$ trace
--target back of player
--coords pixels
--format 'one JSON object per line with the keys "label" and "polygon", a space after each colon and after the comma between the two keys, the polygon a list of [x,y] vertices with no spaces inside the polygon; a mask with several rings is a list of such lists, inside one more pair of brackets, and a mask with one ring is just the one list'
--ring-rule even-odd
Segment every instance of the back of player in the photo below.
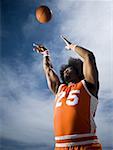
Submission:
{"label": "back of player", "polygon": [[56,144],[55,145],[55,150],[63,150],[65,147],[65,150],[71,149],[78,150],[100,150],[102,149],[97,137],[95,133],[96,133],[96,126],[93,118],[97,107],[98,102],[97,98],[92,95],[88,90],[85,84],[85,83],[84,79],[78,83],[74,84],[74,83],[69,84],[68,86],[65,84],[61,84],[59,87],[58,92],[56,96],[54,110],[54,124],[55,140]]}

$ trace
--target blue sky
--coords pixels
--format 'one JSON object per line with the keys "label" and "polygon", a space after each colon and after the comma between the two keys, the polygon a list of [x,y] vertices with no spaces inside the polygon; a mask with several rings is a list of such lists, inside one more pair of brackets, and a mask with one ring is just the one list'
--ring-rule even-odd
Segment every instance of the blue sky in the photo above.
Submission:
{"label": "blue sky", "polygon": [[[52,122],[53,120],[53,107],[54,97],[48,89],[42,67],[42,57],[32,51],[32,43],[36,42],[44,44],[50,51],[53,65],[58,75],[60,67],[62,64],[66,63],[69,57],[79,57],[73,53],[65,51],[64,44],[60,38],[60,34],[66,35],[72,42],[92,50],[95,55],[99,72],[100,85],[99,98],[99,104],[95,119],[97,126],[97,134],[104,147],[113,147],[113,130],[112,126],[113,122],[113,86],[112,81],[113,72],[112,67],[113,61],[112,57],[113,53],[112,51],[113,47],[112,41],[113,29],[113,10],[112,1],[107,1],[103,0],[99,1],[75,0],[49,0],[45,1],[31,0],[1,0],[1,21],[0,34],[1,52],[0,61],[1,65],[0,70],[0,84],[1,82],[0,91],[0,134],[2,141],[2,145],[5,150],[9,149],[13,150],[23,149],[30,150],[36,150],[37,148],[41,150],[48,150],[53,149],[54,145],[53,126]],[[44,4],[48,6],[53,10],[53,18],[48,24],[41,24],[36,21],[34,12],[37,6],[38,6]]]}

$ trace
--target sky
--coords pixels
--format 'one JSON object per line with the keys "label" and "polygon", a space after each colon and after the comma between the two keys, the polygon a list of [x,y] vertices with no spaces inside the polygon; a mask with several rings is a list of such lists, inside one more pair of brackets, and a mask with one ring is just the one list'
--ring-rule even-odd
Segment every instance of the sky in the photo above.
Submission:
{"label": "sky", "polygon": [[[54,146],[53,119],[53,109],[54,97],[48,88],[42,65],[42,56],[32,51],[32,43],[35,42],[43,44],[50,50],[51,58],[53,66],[59,76],[60,65],[67,63],[69,57],[79,57],[75,54],[65,50],[65,45],[59,35],[65,35],[72,42],[88,49],[92,51],[96,58],[97,65],[99,72],[100,87],[99,94],[99,103],[95,119],[97,127],[97,134],[101,143],[106,150],[113,150],[113,130],[112,126],[113,122],[113,78],[112,80],[113,72],[112,68],[113,60],[112,58],[113,54],[113,14],[113,6],[111,0],[46,0],[48,1],[40,0],[1,0],[0,3],[1,10],[0,21],[0,128],[1,148],[5,150],[37,150],[35,149],[44,150],[52,150]],[[46,24],[40,24],[35,18],[35,8],[41,5],[47,5],[52,10],[53,14],[51,21]]]}

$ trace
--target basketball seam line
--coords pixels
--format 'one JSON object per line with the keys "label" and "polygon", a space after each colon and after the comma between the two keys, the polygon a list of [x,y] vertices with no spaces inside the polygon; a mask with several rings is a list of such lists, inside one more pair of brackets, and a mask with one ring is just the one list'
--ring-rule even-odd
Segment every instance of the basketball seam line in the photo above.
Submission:
{"label": "basketball seam line", "polygon": [[46,9],[45,7],[38,19],[40,20],[40,18],[44,13]]}

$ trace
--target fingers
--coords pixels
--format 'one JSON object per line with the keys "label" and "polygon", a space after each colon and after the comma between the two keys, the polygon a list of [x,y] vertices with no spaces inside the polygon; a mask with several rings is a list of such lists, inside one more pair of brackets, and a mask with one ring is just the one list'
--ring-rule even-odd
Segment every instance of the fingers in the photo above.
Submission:
{"label": "fingers", "polygon": [[39,47],[37,44],[33,43],[33,51],[37,51]]}
{"label": "fingers", "polygon": [[44,49],[43,45],[39,44],[41,45],[33,43],[33,51],[39,52],[44,50]]}
{"label": "fingers", "polygon": [[35,48],[39,48],[40,46],[37,44],[33,43],[33,47]]}
{"label": "fingers", "polygon": [[60,37],[61,37],[67,46],[73,43],[71,43],[71,42],[67,40],[64,36],[61,35]]}

